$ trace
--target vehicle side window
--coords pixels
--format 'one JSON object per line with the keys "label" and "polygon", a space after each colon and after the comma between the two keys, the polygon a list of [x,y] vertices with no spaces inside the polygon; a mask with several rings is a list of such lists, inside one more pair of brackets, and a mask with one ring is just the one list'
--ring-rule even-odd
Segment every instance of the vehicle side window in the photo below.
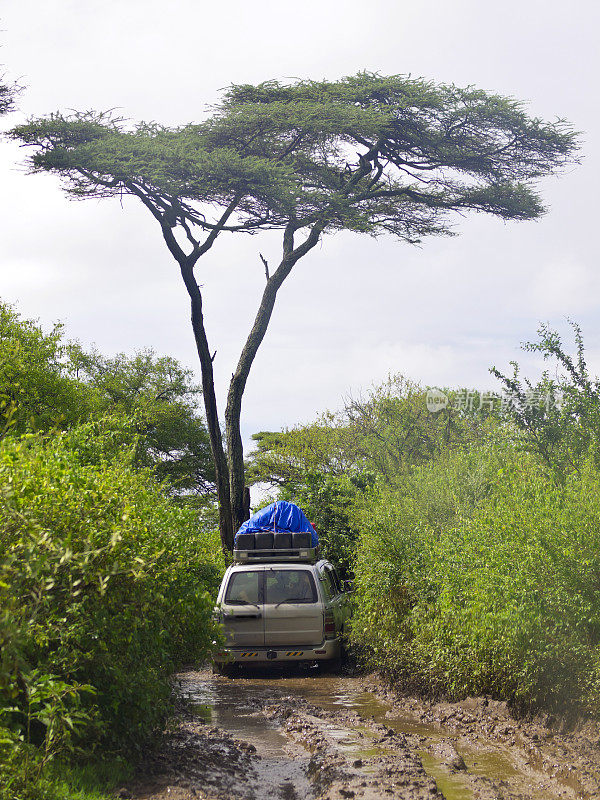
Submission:
{"label": "vehicle side window", "polygon": [[333,570],[331,567],[325,567],[323,570],[323,575],[326,575],[331,589],[331,596],[336,597],[341,592],[341,588],[339,585]]}
{"label": "vehicle side window", "polygon": [[276,604],[288,602],[301,603],[315,603],[317,599],[316,589],[312,575],[308,570],[292,570],[270,569],[265,571],[266,583],[266,592],[265,603],[270,604]]}
{"label": "vehicle side window", "polygon": [[343,592],[343,587],[336,569],[332,568],[330,569],[334,585],[336,589],[336,594],[339,594]]}
{"label": "vehicle side window", "polygon": [[237,605],[260,604],[259,598],[260,594],[259,589],[261,573],[256,571],[244,571],[242,572],[234,572],[231,576],[228,585],[225,597],[225,602],[232,605]]}
{"label": "vehicle side window", "polygon": [[322,583],[325,595],[327,600],[331,600],[336,594],[336,592],[332,577],[328,569],[324,568],[322,575]]}

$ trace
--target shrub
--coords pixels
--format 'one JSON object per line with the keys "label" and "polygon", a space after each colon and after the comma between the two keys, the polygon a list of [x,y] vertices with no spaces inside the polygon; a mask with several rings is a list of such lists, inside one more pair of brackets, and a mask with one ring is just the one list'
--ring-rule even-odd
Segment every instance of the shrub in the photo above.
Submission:
{"label": "shrub", "polygon": [[569,477],[563,488],[556,485],[531,458],[495,448],[452,456],[415,472],[402,494],[381,491],[366,500],[361,513],[363,525],[357,563],[358,593],[353,635],[371,666],[383,667],[389,674],[427,690],[456,697],[484,691],[524,706],[600,709],[600,599],[597,555],[600,543],[600,476],[591,462]]}
{"label": "shrub", "polygon": [[[211,593],[216,589],[222,568],[220,552],[214,535],[200,529],[195,511],[167,499],[150,472],[131,469],[132,439],[126,425],[114,419],[99,423],[90,423],[44,437],[30,434],[0,442],[0,591],[3,609],[0,618],[0,723],[8,733],[0,737],[7,749],[20,737],[26,745],[40,745],[44,753],[84,748],[87,753],[97,744],[131,752],[141,748],[168,708],[169,676],[178,665],[204,659],[216,634],[211,621]],[[50,700],[31,706],[43,687]]]}
{"label": "shrub", "polygon": [[66,428],[90,416],[98,405],[98,397],[96,391],[69,377],[65,357],[66,353],[62,338],[62,327],[57,324],[50,333],[45,333],[34,321],[22,319],[10,306],[0,301],[0,437],[8,431],[19,434],[29,430],[46,430],[53,427]]}

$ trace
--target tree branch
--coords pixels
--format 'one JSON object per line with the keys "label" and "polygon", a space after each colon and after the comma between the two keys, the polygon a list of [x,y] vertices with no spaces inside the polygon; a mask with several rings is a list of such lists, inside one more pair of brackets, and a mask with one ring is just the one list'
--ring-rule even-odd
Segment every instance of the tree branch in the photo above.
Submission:
{"label": "tree branch", "polygon": [[269,281],[270,276],[269,272],[269,268],[267,260],[263,257],[262,253],[259,252],[259,255],[263,263],[265,269],[265,273],[267,282]]}
{"label": "tree branch", "polygon": [[197,259],[210,249],[210,248],[219,234],[224,228],[227,221],[234,211],[242,196],[242,193],[236,193],[217,223],[211,231],[204,243],[200,246],[194,254]]}

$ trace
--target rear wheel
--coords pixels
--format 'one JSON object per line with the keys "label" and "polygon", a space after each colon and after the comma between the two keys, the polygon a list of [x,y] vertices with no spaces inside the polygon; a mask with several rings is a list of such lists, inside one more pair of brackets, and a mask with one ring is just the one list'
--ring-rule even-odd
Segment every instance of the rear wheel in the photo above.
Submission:
{"label": "rear wheel", "polygon": [[346,673],[353,673],[357,668],[357,661],[355,653],[350,649],[343,644],[342,646],[341,655],[342,667]]}
{"label": "rear wheel", "polygon": [[319,665],[321,672],[326,673],[337,673],[341,670],[341,666],[342,662],[341,656],[337,656],[327,660],[319,661]]}
{"label": "rear wheel", "polygon": [[215,674],[227,677],[233,677],[234,671],[234,664],[213,662],[212,666],[212,670],[213,674]]}

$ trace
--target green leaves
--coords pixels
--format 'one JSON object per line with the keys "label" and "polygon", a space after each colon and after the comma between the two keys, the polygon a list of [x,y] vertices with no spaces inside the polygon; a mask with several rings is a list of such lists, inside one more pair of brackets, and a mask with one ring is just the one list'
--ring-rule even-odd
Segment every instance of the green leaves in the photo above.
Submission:
{"label": "green leaves", "polygon": [[206,217],[206,206],[222,210],[232,202],[237,204],[229,228],[247,230],[282,227],[292,220],[299,229],[320,222],[325,231],[343,228],[372,233],[387,231],[412,243],[427,235],[449,232],[447,212],[471,208],[511,219],[532,219],[544,212],[532,185],[535,180],[573,161],[578,138],[565,121],[550,123],[528,117],[519,102],[468,87],[464,89],[401,76],[384,76],[363,72],[335,81],[301,81],[287,85],[276,81],[229,87],[222,100],[203,121],[171,129],[143,122],[132,128],[107,113],[86,112],[68,116],[57,114],[16,127],[11,135],[36,149],[31,161],[34,170],[57,171],[64,179],[67,190],[76,196],[136,194],[163,223],[192,224],[207,232],[216,224]]}
{"label": "green leaves", "polygon": [[0,304],[0,395],[4,399],[0,461],[0,792],[13,785],[37,797],[40,772],[51,759],[91,751],[99,741],[115,749],[142,745],[169,708],[169,675],[176,665],[205,657],[218,635],[211,620],[212,601],[208,590],[215,591],[223,564],[215,531],[201,526],[193,502],[169,500],[168,494],[197,489],[211,491],[205,430],[197,413],[198,389],[176,361],[147,352],[108,359],[63,343],[60,327],[48,334]]}
{"label": "green leaves", "polygon": [[0,304],[0,437],[32,431],[66,430],[79,423],[95,421],[99,427],[86,429],[78,444],[81,454],[88,453],[92,461],[117,450],[129,451],[133,464],[140,467],[153,467],[161,480],[166,480],[171,494],[191,499],[190,490],[199,504],[208,502],[212,498],[214,474],[207,431],[200,412],[201,390],[194,382],[190,371],[184,369],[174,358],[157,356],[152,350],[141,351],[131,356],[120,354],[108,359],[96,351],[86,352],[76,343],[65,343],[60,325],[47,334],[35,322],[23,319],[7,304]]}
{"label": "green leaves", "polygon": [[[20,675],[28,676],[36,668],[40,686],[51,677],[56,703],[78,684],[89,684],[95,688],[94,709],[87,699],[80,710],[91,715],[89,732],[77,731],[78,718],[71,707],[58,705],[52,714],[38,689],[25,690],[39,723],[62,726],[60,736],[75,732],[80,745],[102,735],[119,745],[129,741],[134,730],[140,741],[164,713],[168,695],[167,677],[176,664],[205,656],[215,635],[210,619],[211,601],[206,589],[216,587],[220,566],[217,543],[199,529],[196,511],[172,505],[148,473],[132,470],[128,458],[117,451],[94,462],[88,452],[81,454],[79,444],[86,435],[95,435],[91,425],[67,433],[21,440],[7,438],[0,447],[0,576],[2,584],[0,707],[14,704],[15,693],[21,713],[27,713]],[[6,491],[8,482],[19,491]],[[182,611],[174,618],[175,605]]]}
{"label": "green leaves", "polygon": [[11,85],[5,82],[6,78],[4,75],[0,75],[0,116],[4,115],[14,110],[15,104],[15,98],[20,90],[19,86],[15,84]]}
{"label": "green leaves", "polygon": [[61,327],[57,326],[47,335],[34,322],[22,319],[10,306],[0,303],[0,435],[11,433],[22,433],[29,429],[46,429],[52,427],[67,427],[93,411],[94,403],[94,394],[68,376],[64,358],[65,354]]}
{"label": "green leaves", "polygon": [[368,496],[375,486],[402,486],[415,468],[436,458],[453,448],[466,447],[486,435],[484,420],[469,420],[450,414],[431,415],[427,412],[425,391],[398,374],[373,390],[368,397],[347,401],[344,411],[336,415],[325,414],[315,423],[280,432],[263,432],[255,435],[256,449],[249,457],[247,475],[250,482],[268,483],[277,491],[279,497],[298,503],[319,528],[321,542],[327,557],[345,568],[351,567],[361,526],[357,519],[363,496]]}
{"label": "green leaves", "polygon": [[519,706],[587,710],[597,714],[599,703],[600,594],[598,590],[597,552],[600,545],[600,476],[591,461],[580,463],[580,474],[572,473],[562,490],[540,470],[533,457],[496,446],[447,455],[417,470],[396,490],[378,486],[358,508],[357,600],[353,636],[370,665],[427,690],[462,697],[468,694],[489,693]]}
{"label": "green leaves", "polygon": [[106,358],[96,351],[84,352],[78,345],[68,346],[68,369],[82,384],[97,392],[99,412],[125,416],[129,420],[135,443],[134,464],[143,467],[152,466],[159,478],[166,481],[169,491],[174,495],[195,498],[198,503],[207,502],[212,496],[214,474],[207,431],[199,410],[201,390],[193,381],[191,371],[184,369],[174,358],[157,356],[152,350],[141,351],[132,356],[120,354],[112,358]]}
{"label": "green leaves", "polygon": [[[522,349],[542,354],[544,360],[553,363],[552,378],[547,370],[536,383],[521,377],[519,365],[512,361],[513,375],[505,375],[494,367],[491,371],[502,383],[506,392],[513,398],[514,402],[508,413],[520,431],[519,442],[524,449],[535,453],[558,482],[563,483],[569,473],[580,470],[580,463],[589,457],[600,467],[600,379],[589,375],[581,329],[576,323],[570,323],[574,333],[574,353],[570,354],[556,331],[543,324],[538,328],[538,341],[525,343]],[[532,402],[532,398],[548,398],[547,403]]]}
{"label": "green leaves", "polygon": [[[0,304],[0,703],[0,796],[43,797],[43,771],[50,761],[92,752],[99,742],[110,748],[142,747],[169,709],[169,676],[176,665],[206,656],[218,634],[211,619],[212,601],[208,590],[215,591],[223,565],[215,531],[201,526],[190,489],[209,496],[212,490],[207,435],[197,408],[200,391],[174,359],[157,357],[150,351],[109,359],[64,343],[60,326],[45,334],[36,323],[22,319],[10,307]],[[167,494],[187,496],[176,504]]]}

